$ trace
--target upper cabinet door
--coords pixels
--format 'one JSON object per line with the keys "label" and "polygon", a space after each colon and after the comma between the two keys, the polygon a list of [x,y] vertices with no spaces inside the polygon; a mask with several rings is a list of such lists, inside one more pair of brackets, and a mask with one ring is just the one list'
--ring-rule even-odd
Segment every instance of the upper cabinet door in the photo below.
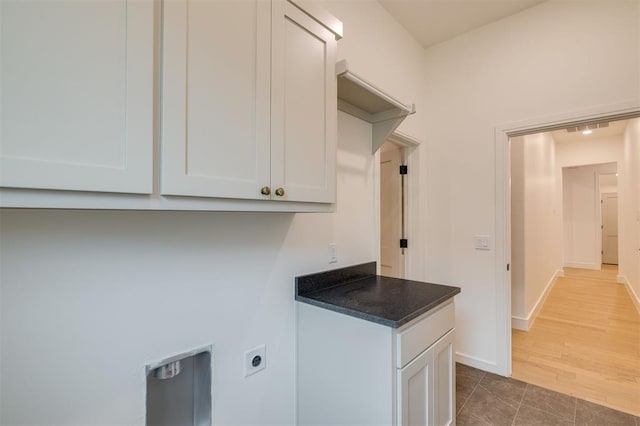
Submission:
{"label": "upper cabinet door", "polygon": [[141,193],[151,193],[153,174],[153,80],[154,4],[152,0],[104,0],[82,1],[73,0],[31,1],[0,1],[0,187]]}
{"label": "upper cabinet door", "polygon": [[163,25],[163,59],[161,155],[161,193],[167,195],[181,195],[254,199],[270,197],[260,194],[261,187],[269,186],[270,153],[269,149],[270,19],[270,3],[262,0],[168,0],[164,2]]}
{"label": "upper cabinet door", "polygon": [[295,6],[283,0],[274,0],[272,16],[271,137],[271,181],[274,189],[283,188],[284,195],[278,198],[292,201],[335,202],[335,165],[337,129],[337,100],[335,68],[337,43],[333,34]]}

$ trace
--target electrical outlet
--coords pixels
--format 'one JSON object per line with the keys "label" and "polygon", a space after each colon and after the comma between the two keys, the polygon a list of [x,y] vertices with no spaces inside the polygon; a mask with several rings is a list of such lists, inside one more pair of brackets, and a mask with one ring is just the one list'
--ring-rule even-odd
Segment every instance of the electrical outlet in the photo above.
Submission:
{"label": "electrical outlet", "polygon": [[338,262],[337,257],[337,247],[336,243],[330,243],[329,246],[329,263],[336,263]]}
{"label": "electrical outlet", "polygon": [[245,358],[244,362],[245,366],[245,377],[252,375],[266,368],[266,346],[263,344],[253,349],[245,351]]}

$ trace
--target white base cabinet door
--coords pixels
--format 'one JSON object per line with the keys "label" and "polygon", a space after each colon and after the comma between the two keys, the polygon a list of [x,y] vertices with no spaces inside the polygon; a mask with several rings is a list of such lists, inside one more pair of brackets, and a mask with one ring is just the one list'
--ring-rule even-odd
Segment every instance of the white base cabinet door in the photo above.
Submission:
{"label": "white base cabinet door", "polygon": [[420,355],[408,365],[398,372],[399,380],[398,387],[399,425],[406,426],[426,426],[433,425],[433,407],[434,403],[433,398],[433,350],[427,350]]}
{"label": "white base cabinet door", "polygon": [[153,110],[154,0],[102,0],[88,1],[66,0],[52,1],[36,0],[32,1],[0,1],[0,161],[0,187],[134,193],[151,194],[153,183]]}

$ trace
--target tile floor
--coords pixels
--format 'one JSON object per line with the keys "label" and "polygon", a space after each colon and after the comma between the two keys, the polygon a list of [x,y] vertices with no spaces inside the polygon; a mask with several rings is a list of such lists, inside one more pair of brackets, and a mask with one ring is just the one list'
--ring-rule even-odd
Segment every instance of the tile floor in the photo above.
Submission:
{"label": "tile floor", "polygon": [[570,425],[613,426],[617,425],[640,426],[640,418],[621,412],[513,379],[503,377],[460,364],[456,364],[456,396],[457,426],[518,425],[539,425],[543,426]]}

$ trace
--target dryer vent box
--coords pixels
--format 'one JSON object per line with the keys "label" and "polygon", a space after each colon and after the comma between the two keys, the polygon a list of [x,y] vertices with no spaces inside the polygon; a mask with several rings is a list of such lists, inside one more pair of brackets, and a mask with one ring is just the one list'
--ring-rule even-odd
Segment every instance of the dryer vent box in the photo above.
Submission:
{"label": "dryer vent box", "polygon": [[211,348],[207,348],[174,356],[146,366],[146,426],[180,425],[210,426],[212,422],[212,399]]}

